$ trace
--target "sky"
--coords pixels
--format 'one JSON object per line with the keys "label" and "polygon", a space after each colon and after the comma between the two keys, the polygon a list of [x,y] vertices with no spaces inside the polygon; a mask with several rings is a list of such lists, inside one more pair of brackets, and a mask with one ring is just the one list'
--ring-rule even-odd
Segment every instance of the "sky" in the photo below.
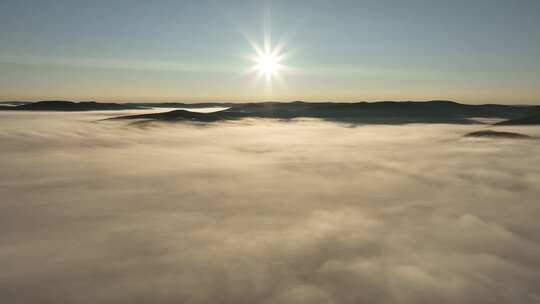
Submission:
{"label": "sky", "polygon": [[[185,102],[222,101],[302,100],[311,101],[418,100],[447,99],[470,103],[540,104],[540,0],[466,0],[442,1],[438,0],[274,1],[161,0],[157,1],[121,0],[108,1],[50,0],[0,0],[0,101],[59,99],[126,102],[181,101]],[[253,45],[263,46],[266,37],[274,47],[281,45],[281,70],[268,80],[253,69],[255,52]]]}

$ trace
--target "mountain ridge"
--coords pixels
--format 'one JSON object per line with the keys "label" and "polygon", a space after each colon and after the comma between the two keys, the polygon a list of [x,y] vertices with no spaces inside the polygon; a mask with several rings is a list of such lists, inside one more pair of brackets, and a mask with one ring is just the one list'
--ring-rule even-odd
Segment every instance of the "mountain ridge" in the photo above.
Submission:
{"label": "mountain ridge", "polygon": [[9,111],[85,111],[108,110],[117,110],[140,109],[144,109],[141,107],[129,104],[107,103],[100,103],[93,101],[87,101],[77,102],[58,100],[49,100],[47,101],[41,101],[33,103],[24,103],[12,106],[1,106],[0,110]]}
{"label": "mountain ridge", "polygon": [[[479,123],[474,118],[494,118],[505,119],[497,125],[526,124],[540,124],[540,106],[534,106],[491,104],[472,105],[446,100],[418,101],[390,101],[368,102],[306,102],[302,101],[284,102],[250,102],[246,103],[218,102],[210,102],[189,104],[185,103],[160,103],[156,104],[146,103],[102,103],[91,101],[78,102],[57,100],[51,100],[32,103],[20,102],[0,102],[0,111],[62,111],[66,112],[83,111],[147,109],[151,108],[179,108],[170,112],[121,116],[113,119],[134,119],[176,121],[192,121],[211,122],[223,120],[236,120],[246,118],[266,118],[287,120],[298,118],[314,118],[339,122],[365,124],[444,123],[465,124]],[[212,107],[227,108],[220,111],[208,113],[196,113],[179,109],[197,109]]]}
{"label": "mountain ridge", "polygon": [[164,113],[143,114],[139,115],[121,116],[113,119],[137,119],[175,121],[196,121],[207,122],[223,120],[236,120],[244,118],[267,118],[278,119],[315,118],[332,121],[352,123],[372,123],[391,124],[414,123],[451,123],[468,124],[475,123],[474,118],[494,118],[513,119],[528,115],[536,106],[517,106],[490,104],[480,105],[467,105],[451,101],[435,100],[426,102],[396,102],[392,101],[348,103],[320,102],[315,103],[299,101],[286,103],[276,102],[269,102],[234,104],[227,109],[217,112],[192,114],[188,111],[176,110]]}

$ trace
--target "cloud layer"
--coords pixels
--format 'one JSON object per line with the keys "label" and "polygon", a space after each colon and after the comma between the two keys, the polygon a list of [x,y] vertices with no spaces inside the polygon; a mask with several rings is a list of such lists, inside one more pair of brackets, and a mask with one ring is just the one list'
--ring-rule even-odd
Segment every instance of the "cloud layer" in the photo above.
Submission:
{"label": "cloud layer", "polygon": [[[0,215],[0,301],[7,303],[392,303],[536,303],[540,302],[540,204],[540,146],[537,140],[464,139],[462,135],[478,129],[474,126],[427,125],[354,127],[309,120],[286,123],[259,119],[214,125],[158,124],[135,126],[120,122],[94,122],[103,116],[93,113],[0,113],[0,165],[2,169]],[[539,136],[540,127],[505,129]]]}

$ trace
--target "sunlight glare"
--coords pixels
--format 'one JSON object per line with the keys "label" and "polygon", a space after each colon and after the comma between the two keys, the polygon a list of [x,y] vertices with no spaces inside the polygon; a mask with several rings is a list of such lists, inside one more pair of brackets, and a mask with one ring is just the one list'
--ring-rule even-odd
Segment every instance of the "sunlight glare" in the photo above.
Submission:
{"label": "sunlight glare", "polygon": [[256,53],[249,58],[256,64],[251,68],[251,72],[257,73],[259,79],[262,78],[266,79],[266,83],[271,86],[272,80],[275,79],[282,81],[280,73],[287,68],[282,62],[286,58],[286,54],[282,51],[284,46],[283,42],[278,43],[274,48],[269,37],[265,37],[264,42],[264,47],[261,47],[252,41],[249,42]]}
{"label": "sunlight glare", "polygon": [[278,59],[277,57],[272,54],[262,54],[264,55],[258,57],[257,60],[257,65],[256,67],[259,72],[267,76],[271,76],[275,74],[277,72],[279,64]]}

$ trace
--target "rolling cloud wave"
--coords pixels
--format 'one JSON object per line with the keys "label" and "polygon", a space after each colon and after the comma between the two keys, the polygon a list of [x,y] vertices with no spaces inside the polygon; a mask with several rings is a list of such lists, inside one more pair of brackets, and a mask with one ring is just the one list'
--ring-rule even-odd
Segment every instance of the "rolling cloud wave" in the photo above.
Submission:
{"label": "rolling cloud wave", "polygon": [[[286,123],[266,120],[250,120],[212,125],[155,124],[139,127],[120,122],[95,122],[99,117],[94,113],[12,113],[0,115],[0,165],[2,169],[0,215],[0,299],[7,303],[432,303],[538,303],[540,297],[540,233],[538,198],[540,194],[540,146],[537,140],[469,139],[461,137],[479,126],[441,125],[370,126],[347,128],[338,124],[309,120]],[[523,127],[514,130],[539,136],[540,128]]]}

